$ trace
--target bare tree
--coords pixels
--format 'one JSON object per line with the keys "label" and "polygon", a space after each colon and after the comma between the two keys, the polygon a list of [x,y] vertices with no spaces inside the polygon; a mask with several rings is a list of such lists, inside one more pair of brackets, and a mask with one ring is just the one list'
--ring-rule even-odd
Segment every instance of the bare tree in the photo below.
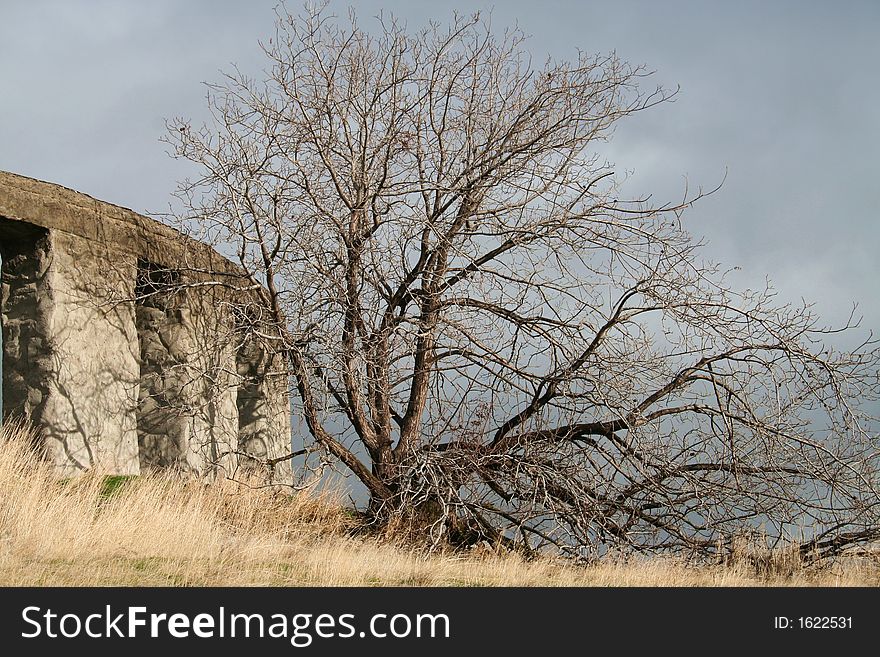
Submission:
{"label": "bare tree", "polygon": [[776,304],[772,289],[737,294],[716,266],[702,261],[698,242],[681,227],[682,213],[701,193],[669,206],[619,198],[616,172],[595,153],[617,120],[670,99],[663,88],[645,90],[647,72],[611,56],[580,56],[577,62],[534,64],[517,30],[498,35],[477,15],[410,33],[386,15],[369,32],[318,9],[297,16],[280,9],[274,34],[262,47],[271,64],[263,81],[235,72],[208,89],[213,122],[199,129],[180,119],[168,124],[173,154],[198,165],[199,177],[181,183],[182,224],[236,258],[263,292],[273,328],[258,337],[286,362],[309,441],[356,476],[370,493],[369,513],[378,521],[415,520],[435,539],[463,545],[485,540],[530,551],[551,546],[570,554],[594,554],[610,547],[647,551],[670,549],[707,555],[728,549],[733,539],[749,531],[796,542],[809,555],[833,554],[880,536],[877,434],[867,408],[878,396],[877,347],[870,341],[843,353],[823,344],[828,334],[807,306]]}

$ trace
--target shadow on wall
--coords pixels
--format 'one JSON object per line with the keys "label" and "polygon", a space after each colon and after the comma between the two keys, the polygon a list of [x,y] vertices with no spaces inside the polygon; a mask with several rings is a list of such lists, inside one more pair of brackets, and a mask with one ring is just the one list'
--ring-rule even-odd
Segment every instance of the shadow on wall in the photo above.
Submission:
{"label": "shadow on wall", "polygon": [[41,421],[48,393],[47,384],[52,366],[50,362],[51,355],[45,337],[49,332],[48,299],[41,296],[40,291],[45,289],[49,260],[49,235],[46,229],[0,218],[0,260],[2,276],[2,312],[0,316],[2,323],[3,366],[2,391],[4,417],[13,412],[26,414],[37,423]]}

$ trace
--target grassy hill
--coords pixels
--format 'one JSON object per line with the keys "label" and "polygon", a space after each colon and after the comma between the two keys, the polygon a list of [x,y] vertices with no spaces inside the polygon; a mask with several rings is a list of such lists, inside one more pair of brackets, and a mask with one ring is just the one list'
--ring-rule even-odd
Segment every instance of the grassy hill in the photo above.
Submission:
{"label": "grassy hill", "polygon": [[880,561],[875,557],[854,558],[808,569],[783,554],[760,559],[749,553],[725,565],[690,567],[674,560],[660,559],[632,561],[609,559],[586,567],[555,559],[526,561],[519,556],[486,551],[430,554],[408,547],[388,536],[371,536],[359,530],[356,518],[337,501],[301,493],[293,495],[227,481],[211,484],[172,475],[109,479],[88,474],[75,480],[59,480],[28,446],[27,436],[8,426],[0,432],[0,585],[178,585],[182,586],[301,585],[334,586],[369,585],[448,586],[621,586],[880,585]]}

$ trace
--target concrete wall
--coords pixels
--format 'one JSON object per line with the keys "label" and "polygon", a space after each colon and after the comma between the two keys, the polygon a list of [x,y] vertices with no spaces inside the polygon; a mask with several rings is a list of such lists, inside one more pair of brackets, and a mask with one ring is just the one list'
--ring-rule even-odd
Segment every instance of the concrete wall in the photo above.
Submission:
{"label": "concrete wall", "polygon": [[139,473],[136,425],[137,391],[140,375],[134,308],[123,300],[134,294],[135,258],[112,245],[100,245],[80,237],[52,230],[52,254],[48,282],[53,301],[46,337],[52,348],[52,370],[49,379],[49,395],[41,422],[47,448],[56,464],[67,474],[90,467],[121,475]]}
{"label": "concrete wall", "polygon": [[0,257],[2,261],[0,301],[2,305],[3,363],[3,406],[38,420],[42,417],[48,395],[50,378],[54,365],[47,337],[52,306],[48,276],[50,260],[50,246],[49,231],[40,227],[0,219]]}
{"label": "concrete wall", "polygon": [[[178,271],[141,261],[139,272],[142,288],[136,306],[142,378],[139,393],[138,432],[142,467],[165,467],[172,464],[185,469],[202,469],[205,462],[221,467],[228,473],[237,468],[238,460],[234,454],[239,448],[239,410],[236,403],[236,394],[239,383],[235,370],[236,350],[230,300],[221,288],[213,287],[186,288],[186,276],[178,278]],[[283,421],[274,425],[273,430],[290,433]],[[272,452],[277,453],[281,446],[277,444]]]}
{"label": "concrete wall", "polygon": [[[26,415],[40,429],[47,455],[64,475],[93,468],[110,473],[133,474],[153,468],[174,468],[208,474],[238,475],[258,462],[236,453],[241,451],[263,459],[284,455],[290,450],[290,424],[287,380],[279,359],[234,320],[235,309],[255,301],[216,283],[241,282],[239,271],[215,252],[150,219],[54,185],[0,172],[0,251],[2,255],[3,413]],[[289,471],[279,467],[275,479],[289,479]]]}

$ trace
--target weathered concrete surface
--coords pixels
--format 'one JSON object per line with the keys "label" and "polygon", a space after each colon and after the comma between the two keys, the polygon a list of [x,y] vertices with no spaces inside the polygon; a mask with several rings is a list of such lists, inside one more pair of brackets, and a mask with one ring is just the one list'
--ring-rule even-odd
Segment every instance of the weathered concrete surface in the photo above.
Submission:
{"label": "weathered concrete surface", "polygon": [[140,377],[134,309],[131,304],[115,303],[106,297],[111,290],[121,298],[133,298],[136,269],[133,257],[107,244],[98,249],[88,240],[56,230],[52,232],[52,254],[48,283],[54,300],[45,337],[52,350],[52,364],[48,397],[40,423],[51,458],[67,474],[92,467],[118,474],[135,474],[139,472],[135,413],[137,405],[136,391]]}
{"label": "weathered concrete surface", "polygon": [[[238,380],[236,403],[238,414],[238,432],[240,449],[259,458],[271,458],[277,451],[271,440],[275,427],[290,422],[286,377],[278,375],[285,370],[277,355],[271,354],[255,340],[245,338],[239,342],[236,356]],[[289,476],[289,461],[276,466],[275,476]],[[244,460],[241,466],[248,467],[255,464]]]}
{"label": "weathered concrete surface", "polygon": [[[212,249],[146,217],[59,186],[0,171],[0,251],[2,255],[3,385],[3,415],[24,414],[40,429],[49,457],[65,475],[92,468],[127,475],[148,469],[172,467],[205,473],[233,474],[256,463],[236,452],[269,459],[289,452],[290,424],[287,382],[277,356],[234,323],[233,309],[254,300],[224,284],[241,282],[239,271]],[[290,472],[280,467],[275,477],[286,479]]]}
{"label": "weathered concrete surface", "polygon": [[[207,287],[194,290],[177,290],[172,293],[150,292],[136,307],[142,377],[139,390],[138,432],[141,467],[176,467],[200,470],[204,462],[229,471],[237,468],[238,460],[233,453],[240,449],[239,414],[236,399],[238,387],[244,383],[235,375],[236,337],[224,293],[217,288]],[[271,429],[288,429],[284,418]],[[149,279],[151,272],[141,267],[141,279]],[[282,447],[277,444],[273,451],[276,455]],[[173,290],[179,283],[169,283]],[[169,271],[159,270],[160,277]]]}
{"label": "weathered concrete surface", "polygon": [[0,219],[0,230],[4,236],[0,243],[0,256],[3,264],[1,293],[4,354],[3,380],[4,404],[17,409],[36,420],[42,417],[48,393],[49,380],[53,365],[51,361],[52,355],[45,337],[49,331],[48,325],[53,300],[47,279],[50,260],[50,245],[49,232],[41,227]]}

